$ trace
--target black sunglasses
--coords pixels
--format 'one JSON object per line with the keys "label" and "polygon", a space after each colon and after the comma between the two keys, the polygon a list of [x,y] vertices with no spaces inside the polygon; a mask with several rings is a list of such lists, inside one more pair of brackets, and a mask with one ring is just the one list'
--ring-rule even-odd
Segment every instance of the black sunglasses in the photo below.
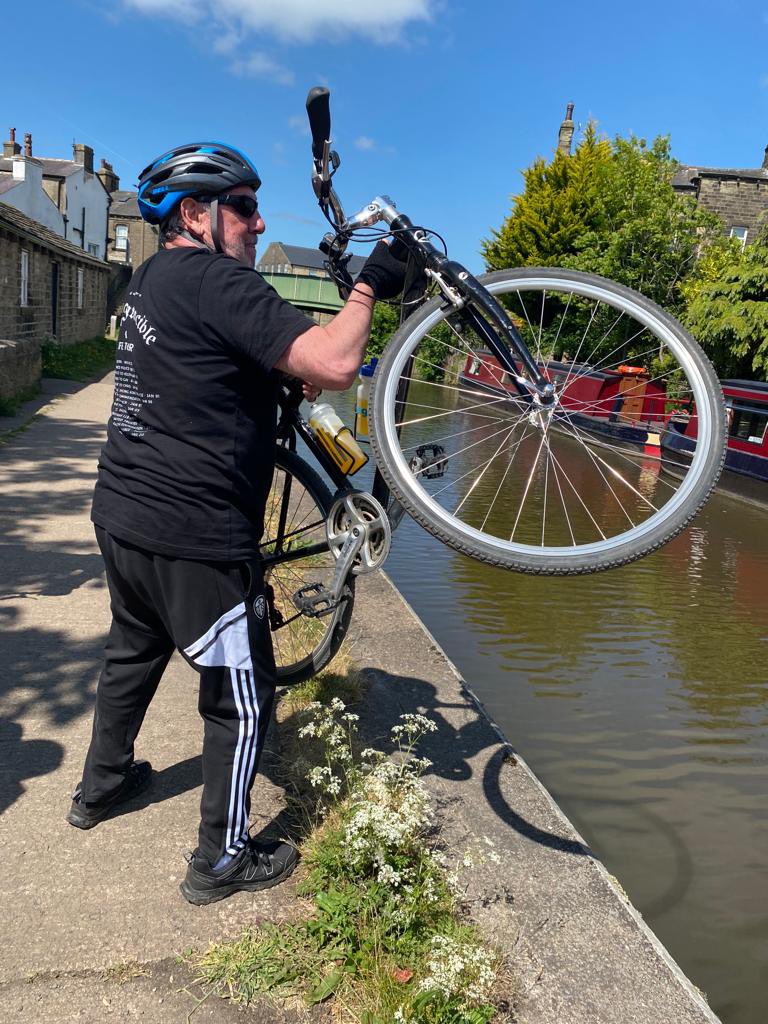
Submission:
{"label": "black sunglasses", "polygon": [[223,194],[214,197],[210,196],[206,196],[198,197],[198,201],[210,204],[214,198],[218,201],[219,205],[229,206],[239,215],[249,220],[258,209],[258,201],[253,197],[245,195],[234,194]]}

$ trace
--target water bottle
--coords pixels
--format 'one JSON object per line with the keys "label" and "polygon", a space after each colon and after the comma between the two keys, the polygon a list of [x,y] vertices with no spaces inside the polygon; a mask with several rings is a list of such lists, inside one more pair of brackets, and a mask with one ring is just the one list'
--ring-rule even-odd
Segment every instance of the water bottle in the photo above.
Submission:
{"label": "water bottle", "polygon": [[319,444],[328,454],[344,475],[354,475],[369,459],[357,443],[351,431],[343,422],[329,403],[315,403],[310,406],[309,426]]}
{"label": "water bottle", "polygon": [[359,375],[360,383],[357,389],[355,416],[355,438],[367,442],[369,435],[369,400],[372,378],[378,361],[377,357],[373,357],[369,364],[365,364],[361,367]]}

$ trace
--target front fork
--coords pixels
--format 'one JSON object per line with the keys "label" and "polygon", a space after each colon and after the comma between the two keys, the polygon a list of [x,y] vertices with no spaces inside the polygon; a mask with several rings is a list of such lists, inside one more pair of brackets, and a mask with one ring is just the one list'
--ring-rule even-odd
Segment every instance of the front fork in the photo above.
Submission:
{"label": "front fork", "polygon": [[[544,376],[506,310],[470,272],[438,250],[427,240],[422,230],[415,227],[407,216],[400,214],[390,223],[391,230],[420,260],[429,276],[435,279],[446,297],[494,355],[522,397],[544,406],[551,406],[555,400],[554,386]],[[521,366],[528,376],[521,376]],[[515,363],[514,355],[519,361],[520,366]]]}

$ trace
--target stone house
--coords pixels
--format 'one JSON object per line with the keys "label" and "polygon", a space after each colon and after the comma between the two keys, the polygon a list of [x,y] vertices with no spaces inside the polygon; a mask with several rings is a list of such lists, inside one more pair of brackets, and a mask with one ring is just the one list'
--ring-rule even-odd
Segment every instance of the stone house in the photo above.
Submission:
{"label": "stone house", "polygon": [[[110,196],[99,174],[94,173],[92,147],[78,143],[73,144],[73,160],[33,157],[31,133],[25,134],[24,153],[15,139],[15,129],[10,129],[10,137],[3,145],[3,156],[0,160],[0,187],[3,201],[52,230],[96,258],[105,259],[108,241],[108,214]],[[57,210],[60,216],[60,226],[55,214]],[[47,205],[44,196],[50,201]]]}
{"label": "stone house", "polygon": [[722,221],[728,234],[741,240],[743,245],[753,240],[761,227],[768,226],[768,146],[760,168],[720,168],[685,166],[680,168],[673,178],[673,188],[680,193],[691,195],[705,208],[716,214]]}
{"label": "stone house", "polygon": [[112,203],[109,212],[109,244],[107,252],[107,259],[110,265],[110,286],[108,300],[109,312],[117,313],[123,301],[126,288],[135,269],[157,252],[159,245],[159,228],[143,220],[138,207],[137,192],[119,189],[119,179],[109,164],[102,160],[102,167],[99,172],[104,178],[110,193]]}
{"label": "stone house", "polygon": [[40,375],[40,345],[47,339],[67,344],[104,334],[109,267],[106,263],[9,204],[0,201],[0,396],[7,397],[35,383]]}

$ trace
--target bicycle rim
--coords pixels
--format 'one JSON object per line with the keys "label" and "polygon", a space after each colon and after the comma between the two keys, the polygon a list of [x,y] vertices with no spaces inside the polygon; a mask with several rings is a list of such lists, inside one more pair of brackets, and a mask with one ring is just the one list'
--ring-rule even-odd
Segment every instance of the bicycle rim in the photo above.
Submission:
{"label": "bicycle rim", "polygon": [[266,505],[264,533],[259,551],[265,560],[265,583],[271,588],[270,613],[278,685],[293,685],[312,677],[331,660],[342,643],[352,612],[354,595],[352,581],[348,596],[337,609],[325,616],[315,618],[300,614],[292,597],[302,588],[314,585],[330,588],[336,563],[327,545],[325,523],[332,501],[331,494],[316,472],[294,452],[278,447],[274,474]]}
{"label": "bicycle rim", "polygon": [[[459,314],[436,299],[426,305],[397,331],[377,368],[371,404],[374,449],[385,479],[410,514],[443,541],[477,558],[522,571],[554,573],[592,572],[631,561],[653,550],[679,532],[706,499],[719,474],[725,455],[724,409],[719,385],[709,361],[679,323],[643,296],[598,276],[563,270],[534,268],[498,272],[479,279],[503,303],[536,361],[555,386],[556,402],[551,414],[521,398],[511,379]],[[397,398],[403,379],[409,384],[406,403]]]}

